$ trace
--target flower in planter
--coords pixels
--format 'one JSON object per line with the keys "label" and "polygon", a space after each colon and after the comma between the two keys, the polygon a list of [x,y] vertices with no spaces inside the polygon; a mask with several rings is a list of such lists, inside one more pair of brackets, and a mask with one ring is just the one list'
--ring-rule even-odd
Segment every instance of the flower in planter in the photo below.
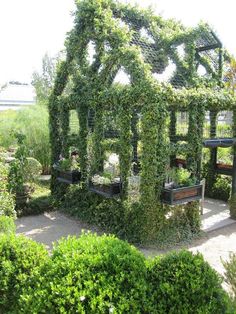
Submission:
{"label": "flower in planter", "polygon": [[79,162],[78,160],[78,156],[77,152],[76,154],[72,152],[70,158],[63,158],[61,155],[59,160],[55,165],[54,163],[54,168],[63,171],[70,171],[79,170],[80,168]]}
{"label": "flower in planter", "polygon": [[120,182],[119,173],[120,173],[119,168],[119,158],[117,154],[112,153],[107,156],[107,161],[105,161],[104,166],[104,172],[97,174],[94,175],[91,180],[94,185],[109,185],[113,183],[118,183]]}
{"label": "flower in planter", "polygon": [[168,170],[168,177],[169,187],[175,188],[177,187],[188,186],[192,186],[196,184],[196,177],[191,174],[187,169],[181,168],[172,168]]}
{"label": "flower in planter", "polygon": [[111,173],[107,172],[103,172],[101,175],[97,174],[93,176],[91,180],[94,185],[109,185],[113,183],[118,183],[120,182],[120,178],[118,177],[113,177]]}

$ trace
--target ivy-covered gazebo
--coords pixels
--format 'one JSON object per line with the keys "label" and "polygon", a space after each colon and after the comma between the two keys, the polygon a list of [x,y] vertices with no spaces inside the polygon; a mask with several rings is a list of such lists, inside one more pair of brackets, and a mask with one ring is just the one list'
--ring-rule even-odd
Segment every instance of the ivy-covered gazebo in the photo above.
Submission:
{"label": "ivy-covered gazebo", "polygon": [[[60,65],[49,103],[52,156],[52,165],[56,165],[61,157],[69,158],[72,146],[78,149],[81,177],[80,183],[72,187],[62,181],[58,181],[58,169],[52,169],[51,189],[54,195],[65,201],[87,220],[97,221],[110,230],[133,241],[159,240],[162,235],[167,236],[168,231],[175,230],[176,234],[184,229],[194,234],[200,229],[199,206],[198,201],[201,197],[201,189],[202,167],[201,162],[203,145],[210,148],[210,158],[206,179],[208,191],[212,188],[215,176],[216,154],[217,147],[222,145],[222,138],[212,146],[209,141],[217,138],[216,116],[219,111],[232,111],[233,123],[230,145],[235,149],[234,137],[236,137],[235,98],[222,87],[222,71],[225,54],[221,43],[209,26],[202,24],[192,30],[173,20],[165,20],[149,11],[139,9],[109,0],[85,0],[76,1],[75,26],[66,39],[66,59]],[[198,187],[183,196],[182,190],[168,196],[167,173],[176,166],[176,158],[180,154],[185,156],[185,165]],[[94,183],[97,175],[103,173],[107,157],[113,154],[118,155],[119,170],[112,188],[104,189],[100,180],[99,190]],[[70,112],[77,111],[79,129],[78,134],[70,135]],[[137,196],[131,197],[129,193],[134,177],[139,183]],[[207,113],[209,115],[210,127],[207,141],[204,135],[204,122]],[[178,133],[179,117],[186,122],[186,134]],[[230,174],[233,178],[233,195],[236,191],[236,175],[235,164]],[[234,205],[231,205],[231,216],[236,217]]]}

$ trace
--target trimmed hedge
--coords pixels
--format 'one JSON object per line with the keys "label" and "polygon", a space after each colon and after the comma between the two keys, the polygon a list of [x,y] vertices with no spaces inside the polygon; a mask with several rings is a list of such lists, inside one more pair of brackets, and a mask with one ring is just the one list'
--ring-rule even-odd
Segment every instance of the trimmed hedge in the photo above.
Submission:
{"label": "trimmed hedge", "polygon": [[24,313],[96,313],[141,313],[145,309],[146,291],[146,269],[144,256],[133,247],[127,243],[119,240],[113,236],[108,236],[104,235],[100,237],[90,234],[86,235],[84,234],[78,239],[74,237],[69,237],[60,241],[53,251],[51,261],[42,269],[40,277],[35,279],[35,286],[32,286],[22,297],[22,308]]}
{"label": "trimmed hedge", "polygon": [[227,313],[228,303],[228,298],[221,286],[222,281],[216,272],[203,258],[201,254],[194,255],[190,252],[185,250],[180,252],[173,252],[162,257],[158,257],[148,263],[148,272],[149,296],[152,300],[153,307],[151,313],[181,313],[192,314],[200,313],[205,314],[209,313],[220,314]]}
{"label": "trimmed hedge", "polygon": [[41,245],[23,236],[5,235],[0,235],[0,313],[17,313],[19,308],[18,302],[24,288],[31,282],[32,278],[36,276],[40,265],[44,263],[48,257],[48,254],[45,248]]}
{"label": "trimmed hedge", "polygon": [[50,259],[44,248],[40,245],[23,237],[5,236],[0,236],[0,313],[22,313],[26,314],[49,313],[73,314],[78,313],[118,313],[145,314],[149,313],[212,314],[235,313],[234,306],[221,286],[221,279],[203,258],[201,254],[194,255],[187,251],[175,252],[147,261],[141,253],[132,246],[112,236],[104,235],[100,237],[90,234],[83,234],[80,238],[70,237],[61,240],[54,248]]}

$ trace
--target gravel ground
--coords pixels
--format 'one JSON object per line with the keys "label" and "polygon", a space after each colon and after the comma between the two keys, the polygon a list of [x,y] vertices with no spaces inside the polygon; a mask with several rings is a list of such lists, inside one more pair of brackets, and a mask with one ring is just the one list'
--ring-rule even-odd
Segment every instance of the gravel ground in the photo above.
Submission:
{"label": "gravel ground", "polygon": [[[81,235],[82,230],[94,232],[101,234],[102,232],[94,226],[82,223],[78,220],[69,217],[57,211],[55,212],[45,213],[41,215],[24,217],[20,218],[16,220],[18,234],[23,234],[33,239],[46,245],[48,249],[52,249],[52,243],[56,241],[62,237],[66,237],[68,235]],[[224,227],[214,231],[209,232],[199,239],[192,240],[191,244],[179,247],[176,249],[186,248],[194,252],[200,251],[204,256],[204,257],[210,264],[214,268],[221,274],[225,273],[221,260],[227,260],[230,252],[236,252],[236,222],[228,226]],[[167,251],[161,251],[154,248],[139,248],[146,256],[150,256],[152,257],[161,253],[165,253]]]}

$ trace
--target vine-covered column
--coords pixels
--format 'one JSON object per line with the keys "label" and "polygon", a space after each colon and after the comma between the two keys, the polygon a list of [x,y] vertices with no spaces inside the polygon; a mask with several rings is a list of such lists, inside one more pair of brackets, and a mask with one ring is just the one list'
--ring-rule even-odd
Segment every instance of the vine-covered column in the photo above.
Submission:
{"label": "vine-covered column", "polygon": [[132,140],[132,151],[133,151],[132,155],[133,166],[133,170],[134,174],[138,174],[139,172],[139,168],[138,151],[138,141],[139,139],[138,128],[137,124],[139,119],[138,114],[136,110],[133,110],[131,122]]}
{"label": "vine-covered column", "polygon": [[[203,143],[202,145],[203,137],[203,127],[205,115],[204,105],[200,103],[195,103],[194,101],[190,104],[189,113],[189,119],[188,138],[189,150],[187,158],[187,163],[188,167],[192,174],[199,180],[201,173],[201,165],[202,151]],[[190,202],[185,207],[185,212],[188,219],[193,232],[200,231],[200,225],[199,223],[200,219],[199,202]]]}
{"label": "vine-covered column", "polygon": [[58,99],[56,96],[52,95],[50,99],[49,106],[49,118],[50,134],[50,138],[52,153],[52,157],[51,155],[52,161],[52,165],[57,162],[61,153],[62,144],[61,141],[61,133],[60,112],[60,108]]}
{"label": "vine-covered column", "polygon": [[68,143],[69,127],[69,123],[70,113],[67,107],[65,106],[61,106],[61,130],[62,128],[61,134],[61,138],[62,146],[61,153],[64,158],[69,158],[69,147]]}
{"label": "vine-covered column", "polygon": [[157,175],[156,192],[158,200],[160,200],[161,196],[162,189],[166,179],[166,172],[169,166],[169,159],[170,153],[169,149],[170,147],[168,142],[167,141],[168,137],[167,118],[167,113],[165,109],[163,108],[162,112],[159,119],[158,130],[158,140],[156,149],[157,151],[156,155],[157,157],[157,170],[156,177]]}
{"label": "vine-covered column", "polygon": [[131,167],[132,151],[131,141],[132,137],[131,127],[132,113],[131,109],[129,105],[122,105],[119,109],[119,117],[120,139],[120,146],[119,144],[120,149],[119,153],[120,169],[120,173],[122,185],[122,199],[126,199],[128,195],[128,179]]}
{"label": "vine-covered column", "polygon": [[[176,112],[173,108],[170,112],[170,117],[169,134],[170,142],[172,143],[176,143],[176,127],[177,117]],[[174,154],[170,156],[170,165],[173,166],[175,165],[176,154]]]}
{"label": "vine-covered column", "polygon": [[[206,183],[206,192],[208,196],[212,196],[212,190],[214,185],[216,181],[215,165],[217,160],[217,148],[209,148],[210,150],[210,159],[208,165]],[[217,123],[217,111],[210,111],[210,138],[214,138],[216,137]]]}
{"label": "vine-covered column", "polygon": [[94,119],[94,123],[92,145],[93,157],[91,163],[91,173],[93,176],[95,172],[100,171],[98,172],[103,171],[104,161],[104,152],[102,144],[104,128],[104,123],[103,119],[104,113],[101,105],[95,112]]}
{"label": "vine-covered column", "polygon": [[188,167],[192,174],[199,179],[200,179],[201,167],[202,149],[203,143],[202,145],[203,137],[203,128],[205,113],[203,105],[198,103],[193,102],[190,104],[189,113],[189,119],[188,136],[189,152],[187,157]]}
{"label": "vine-covered column", "polygon": [[144,224],[145,225],[144,229],[146,234],[142,235],[148,240],[153,238],[157,231],[157,223],[159,219],[158,210],[157,187],[157,159],[158,133],[160,121],[160,117],[158,109],[158,104],[153,103],[143,105],[141,115],[141,141],[142,145],[141,166],[140,198],[141,204],[144,210],[144,214],[145,219]]}
{"label": "vine-covered column", "polygon": [[61,138],[61,133],[60,114],[59,103],[57,97],[53,95],[50,97],[49,106],[49,132],[50,136],[51,152],[51,191],[54,195],[56,192],[56,171],[53,166],[58,162],[61,152],[62,147]]}
{"label": "vine-covered column", "polygon": [[77,110],[80,128],[79,131],[79,141],[78,145],[79,149],[79,155],[80,167],[82,175],[83,180],[87,180],[87,166],[88,162],[87,153],[87,147],[88,127],[88,108],[86,104],[82,103],[80,103],[77,108]]}
{"label": "vine-covered column", "polygon": [[67,54],[67,60],[62,62],[61,63],[58,69],[57,77],[56,77],[53,91],[49,99],[49,130],[51,149],[51,193],[56,194],[61,188],[57,188],[58,184],[56,184],[56,178],[57,174],[55,169],[53,167],[54,164],[58,162],[62,149],[62,142],[60,114],[60,108],[59,97],[62,93],[66,85],[70,68],[71,56],[70,54]]}

